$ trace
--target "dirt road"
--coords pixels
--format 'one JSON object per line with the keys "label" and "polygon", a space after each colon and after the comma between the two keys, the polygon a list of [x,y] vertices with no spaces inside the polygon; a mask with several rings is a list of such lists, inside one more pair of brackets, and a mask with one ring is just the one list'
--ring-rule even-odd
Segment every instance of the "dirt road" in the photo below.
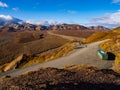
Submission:
{"label": "dirt road", "polygon": [[71,41],[78,40],[82,40],[84,38],[75,37],[71,36],[67,36],[54,33],[50,31],[46,32],[51,35],[59,36],[59,37],[70,40]]}
{"label": "dirt road", "polygon": [[67,65],[74,65],[72,64],[79,65],[87,65],[96,67],[102,69],[106,69],[111,67],[113,62],[113,61],[104,60],[100,60],[100,59],[97,54],[97,50],[99,49],[99,44],[103,42],[104,41],[101,41],[97,42],[87,45],[87,47],[81,49],[77,49],[73,51],[73,52],[68,55],[64,57],[59,58],[55,60],[44,63],[39,64],[28,67],[21,69],[9,71],[4,73],[0,74],[0,77],[8,75],[13,76],[19,75],[26,72],[31,71],[33,71],[39,69],[41,67],[50,67],[61,68]]}

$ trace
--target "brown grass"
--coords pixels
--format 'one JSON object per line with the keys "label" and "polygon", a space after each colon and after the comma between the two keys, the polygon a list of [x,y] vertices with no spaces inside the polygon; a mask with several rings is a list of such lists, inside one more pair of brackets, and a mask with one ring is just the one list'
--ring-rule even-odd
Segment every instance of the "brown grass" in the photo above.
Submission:
{"label": "brown grass", "polygon": [[[8,42],[6,39],[7,42],[0,45],[0,52],[3,52],[1,53],[0,54],[0,65],[7,64],[5,63],[9,63],[16,58],[18,55],[23,54],[29,54],[29,55],[41,53],[47,51],[51,49],[57,48],[63,45],[68,42],[69,42],[68,40],[55,36],[49,35],[45,32],[44,31],[42,32],[33,32],[26,31],[22,32],[8,33],[4,33],[4,37],[9,35],[11,36],[10,40]],[[41,33],[45,34],[45,37],[41,39],[40,40],[39,36]],[[1,38],[3,35],[3,33],[0,33]],[[13,35],[10,35],[11,33]]]}
{"label": "brown grass", "polygon": [[98,32],[92,35],[83,41],[85,43],[90,43],[102,40],[109,39],[116,38],[116,36],[120,35],[119,33],[111,31],[106,31],[104,32]]}
{"label": "brown grass", "polygon": [[103,31],[101,30],[57,30],[52,32],[54,32],[54,33],[63,35],[77,37],[82,38],[86,38],[90,36],[94,33]]}
{"label": "brown grass", "polygon": [[36,64],[42,63],[43,62],[47,62],[51,60],[53,60],[60,57],[67,55],[69,52],[75,48],[75,44],[73,43],[68,43],[58,48],[51,50],[48,51],[41,54],[31,55],[24,55],[26,54],[18,56],[17,58],[13,60],[9,63],[5,64],[0,67],[0,70],[5,71],[3,72],[13,69],[21,68],[29,66]]}
{"label": "brown grass", "polygon": [[32,55],[29,56],[25,56],[20,62],[17,66],[17,68],[19,68],[29,66],[35,64],[42,63],[43,62],[47,62],[51,60],[54,60],[55,59],[66,55],[75,48],[74,44],[72,43],[68,43],[54,50],[51,50],[42,54],[33,56],[34,55],[30,56]]}

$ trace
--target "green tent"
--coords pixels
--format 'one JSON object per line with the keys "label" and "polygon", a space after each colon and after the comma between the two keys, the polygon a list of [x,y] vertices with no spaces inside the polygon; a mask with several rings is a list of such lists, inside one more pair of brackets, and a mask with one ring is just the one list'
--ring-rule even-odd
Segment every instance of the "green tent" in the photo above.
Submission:
{"label": "green tent", "polygon": [[98,50],[98,53],[99,57],[103,60],[107,60],[108,58],[108,54],[103,51],[104,50]]}

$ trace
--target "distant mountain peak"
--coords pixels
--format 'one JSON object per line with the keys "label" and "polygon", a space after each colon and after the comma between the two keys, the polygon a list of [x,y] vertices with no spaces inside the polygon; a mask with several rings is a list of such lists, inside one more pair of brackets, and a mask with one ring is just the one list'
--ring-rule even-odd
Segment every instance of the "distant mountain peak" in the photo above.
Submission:
{"label": "distant mountain peak", "polygon": [[88,29],[95,30],[111,30],[109,28],[102,26],[91,26],[87,28],[90,28]]}

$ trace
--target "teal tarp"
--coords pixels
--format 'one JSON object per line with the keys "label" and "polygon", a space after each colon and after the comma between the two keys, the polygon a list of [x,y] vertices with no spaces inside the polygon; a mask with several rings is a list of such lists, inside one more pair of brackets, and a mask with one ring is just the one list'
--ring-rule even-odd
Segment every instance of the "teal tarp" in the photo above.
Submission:
{"label": "teal tarp", "polygon": [[100,50],[98,50],[98,54],[101,59],[103,60],[107,60],[108,58],[107,52],[106,54],[104,51]]}

